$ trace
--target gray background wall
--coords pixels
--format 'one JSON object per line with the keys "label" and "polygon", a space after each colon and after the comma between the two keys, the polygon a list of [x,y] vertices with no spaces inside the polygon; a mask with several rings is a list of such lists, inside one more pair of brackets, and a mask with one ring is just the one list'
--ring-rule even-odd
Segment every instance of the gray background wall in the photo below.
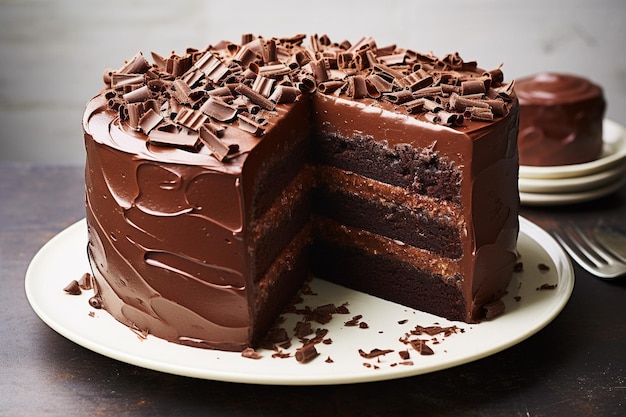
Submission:
{"label": "gray background wall", "polygon": [[312,2],[279,1],[267,2],[244,0],[235,1],[82,0],[0,0],[0,161],[36,161],[57,164],[82,164],[83,160],[81,118],[86,101],[101,88],[101,75],[105,68],[117,68],[139,50],[167,54],[173,50],[181,52],[188,46],[200,47],[225,39],[239,41],[242,33],[250,32],[269,37],[309,33],[328,34],[333,41],[357,40],[364,35],[374,36],[379,46],[395,43],[421,51],[431,51],[439,55],[457,51],[466,59],[476,59],[484,69],[502,64],[507,80],[543,71],[568,72],[588,77],[604,87],[608,103],[607,117],[626,125],[626,0],[527,0],[515,2],[500,0],[397,1],[336,1],[320,0]]}

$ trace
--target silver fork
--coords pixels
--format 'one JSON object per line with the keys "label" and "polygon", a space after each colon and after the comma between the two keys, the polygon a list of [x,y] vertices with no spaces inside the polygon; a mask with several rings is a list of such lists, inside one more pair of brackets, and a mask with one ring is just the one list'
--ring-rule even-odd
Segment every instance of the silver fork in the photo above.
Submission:
{"label": "silver fork", "polygon": [[591,234],[584,233],[580,228],[574,225],[569,225],[560,232],[552,229],[552,234],[573,259],[582,267],[591,273],[601,278],[609,279],[616,278],[626,275],[626,259],[615,249],[614,251],[609,245],[610,243],[619,244],[626,242],[626,237],[620,242],[615,240],[598,238],[598,233],[601,229],[596,228],[595,233]]}

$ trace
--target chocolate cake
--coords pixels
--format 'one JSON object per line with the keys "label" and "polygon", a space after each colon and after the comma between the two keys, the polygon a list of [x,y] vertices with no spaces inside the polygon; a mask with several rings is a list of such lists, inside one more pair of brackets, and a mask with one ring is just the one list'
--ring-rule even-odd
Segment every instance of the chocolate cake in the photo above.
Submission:
{"label": "chocolate cake", "polygon": [[601,156],[603,143],[602,126],[606,105],[601,87],[584,78],[574,75],[554,73],[543,73],[516,80],[515,88],[520,103],[519,142],[519,157],[521,165],[536,166],[553,166],[583,163],[595,160]]}
{"label": "chocolate cake", "polygon": [[499,68],[487,72],[453,54],[440,58],[396,46],[378,47],[372,38],[334,44],[325,36],[264,39],[245,34],[241,43],[225,42],[164,57],[153,52],[151,64],[140,52],[119,69],[104,72],[105,88],[88,103],[83,121],[86,150],[86,207],[89,239],[88,252],[95,281],[96,299],[120,322],[158,337],[186,345],[227,350],[255,347],[309,274],[453,320],[479,322],[504,293],[515,265],[518,218],[517,99]]}

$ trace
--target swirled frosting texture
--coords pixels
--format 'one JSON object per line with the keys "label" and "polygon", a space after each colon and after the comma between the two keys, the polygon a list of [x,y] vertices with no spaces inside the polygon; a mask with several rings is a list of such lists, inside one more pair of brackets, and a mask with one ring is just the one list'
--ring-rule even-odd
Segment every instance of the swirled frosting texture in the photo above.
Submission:
{"label": "swirled frosting texture", "polygon": [[602,151],[602,123],[606,106],[602,89],[587,79],[575,75],[552,73],[543,73],[517,80],[515,88],[520,104],[520,131],[519,136],[520,164],[534,166],[555,166],[588,162],[598,158]]}

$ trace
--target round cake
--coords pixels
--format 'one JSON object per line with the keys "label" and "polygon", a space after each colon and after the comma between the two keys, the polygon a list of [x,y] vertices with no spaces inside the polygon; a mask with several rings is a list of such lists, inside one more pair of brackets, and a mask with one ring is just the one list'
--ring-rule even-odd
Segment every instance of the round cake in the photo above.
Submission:
{"label": "round cake", "polygon": [[530,166],[553,166],[583,163],[598,159],[601,155],[603,142],[602,135],[602,125],[606,105],[601,87],[582,77],[567,74],[549,73],[543,73],[516,80],[515,90],[519,100],[520,110],[519,135],[518,139],[520,164]]}
{"label": "round cake", "polygon": [[476,322],[502,313],[504,295],[517,259],[518,211],[518,104],[510,83],[506,83],[500,68],[486,71],[452,53],[441,58],[390,45],[380,48],[372,38],[334,43],[327,36],[264,38],[245,34],[240,43],[223,41],[209,47],[166,56],[152,53],[152,63],[140,52],[118,69],[104,72],[104,89],[87,104],[83,122],[86,151],[86,215],[89,235],[88,254],[95,282],[93,302],[133,329],[184,345],[227,350],[240,350],[256,346],[310,274],[370,294],[454,320]]}

